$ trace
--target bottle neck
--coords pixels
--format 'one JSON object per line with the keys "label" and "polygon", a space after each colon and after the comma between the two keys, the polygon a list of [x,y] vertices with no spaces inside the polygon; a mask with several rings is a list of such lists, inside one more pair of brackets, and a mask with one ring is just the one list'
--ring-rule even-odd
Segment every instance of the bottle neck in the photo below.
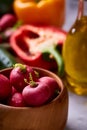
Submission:
{"label": "bottle neck", "polygon": [[82,16],[87,16],[87,0],[79,0],[79,4],[78,7],[79,5],[78,10],[78,14],[77,19],[80,20]]}
{"label": "bottle neck", "polygon": [[84,0],[84,15],[87,16],[87,0]]}

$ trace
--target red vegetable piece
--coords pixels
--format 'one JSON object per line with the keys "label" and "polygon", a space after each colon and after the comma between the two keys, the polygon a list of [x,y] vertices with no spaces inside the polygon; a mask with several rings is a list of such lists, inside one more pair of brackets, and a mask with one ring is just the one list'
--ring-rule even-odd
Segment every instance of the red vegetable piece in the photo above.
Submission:
{"label": "red vegetable piece", "polygon": [[37,83],[33,86],[29,85],[24,88],[22,94],[25,101],[28,106],[38,106],[42,105],[52,98],[54,94],[56,89],[58,89],[58,85],[56,81],[52,78],[48,77],[43,77],[39,79],[39,82],[35,82]]}
{"label": "red vegetable piece", "polygon": [[47,69],[50,69],[55,68],[56,64],[54,59],[51,57],[49,57],[50,60],[48,61],[44,59],[42,53],[40,49],[38,51],[38,49],[43,43],[43,46],[45,41],[49,42],[49,40],[51,40],[55,43],[57,43],[55,44],[61,43],[63,44],[65,40],[66,36],[66,32],[60,29],[52,27],[46,26],[38,26],[28,25],[24,25],[22,26],[14,32],[14,33],[10,38],[10,43],[12,48],[18,56],[20,58],[25,62],[23,63],[29,64],[27,65],[35,66]]}
{"label": "red vegetable piece", "polygon": [[3,31],[9,27],[11,27],[16,23],[17,19],[15,16],[16,15],[10,14],[5,14],[1,17],[0,22],[0,31]]}
{"label": "red vegetable piece", "polygon": [[17,92],[18,93],[15,93],[11,96],[13,97],[10,97],[8,101],[8,105],[16,107],[25,107],[26,106],[23,98],[22,94]]}
{"label": "red vegetable piece", "polygon": [[44,83],[44,82],[48,85],[49,85],[51,94],[51,98],[54,94],[56,89],[60,90],[59,89],[57,82],[52,78],[47,76],[45,76],[40,78],[39,77],[39,81]]}
{"label": "red vegetable piece", "polygon": [[38,82],[36,87],[32,87],[29,85],[24,88],[22,94],[25,101],[28,106],[39,106],[45,103],[50,97],[50,90],[48,85],[44,83]]}
{"label": "red vegetable piece", "polygon": [[7,96],[8,98],[11,93],[12,88],[11,87],[9,79],[5,76],[1,74],[0,75],[0,100],[3,100],[7,98]]}
{"label": "red vegetable piece", "polygon": [[35,81],[37,80],[37,77],[33,69],[30,67],[26,65],[19,64],[15,64],[15,66],[10,73],[10,79],[11,85],[15,87],[17,91],[21,92],[23,89],[27,84],[25,81],[25,78],[29,83],[29,73],[31,73]]}

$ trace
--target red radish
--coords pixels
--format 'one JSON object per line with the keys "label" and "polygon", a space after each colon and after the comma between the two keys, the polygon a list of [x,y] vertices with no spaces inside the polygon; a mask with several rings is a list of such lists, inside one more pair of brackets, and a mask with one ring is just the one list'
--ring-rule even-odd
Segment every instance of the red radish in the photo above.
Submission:
{"label": "red radish", "polygon": [[17,89],[15,90],[22,91],[23,89],[27,84],[25,81],[25,78],[29,83],[30,78],[29,80],[29,74],[31,73],[35,81],[36,79],[37,81],[37,76],[34,70],[32,69],[34,68],[29,67],[29,66],[21,64],[15,64],[15,65],[10,74],[10,79],[11,85],[15,87]]}
{"label": "red radish", "polygon": [[11,93],[12,88],[11,87],[10,82],[8,78],[2,74],[0,74],[0,100],[3,100],[7,98]]}
{"label": "red radish", "polygon": [[16,107],[25,107],[26,106],[22,95],[21,93],[15,93],[11,96],[13,97],[10,97],[8,101],[8,105]]}
{"label": "red radish", "polygon": [[35,85],[32,86],[31,84],[25,87],[23,90],[22,94],[24,99],[26,103],[27,104],[29,105],[27,106],[38,106],[42,105],[48,101],[50,98],[51,100],[51,98],[54,94],[56,89],[58,89],[58,86],[55,80],[49,77],[43,77],[43,79],[40,79],[39,82],[35,82]]}
{"label": "red radish", "polygon": [[9,27],[11,27],[15,24],[17,20],[15,16],[16,15],[10,14],[6,14],[2,16],[0,20],[0,31],[3,31]]}
{"label": "red radish", "polygon": [[29,85],[24,88],[22,94],[25,101],[28,106],[38,106],[44,104],[50,97],[50,90],[47,84],[44,83],[44,84],[40,82],[39,82],[37,86],[36,87],[32,87]]}
{"label": "red radish", "polygon": [[47,76],[46,76],[39,78],[39,80],[40,82],[44,82],[49,85],[50,89],[50,92],[53,94],[51,96],[56,92],[54,91],[58,89],[59,91],[59,88],[57,82],[56,83],[55,79],[52,78]]}

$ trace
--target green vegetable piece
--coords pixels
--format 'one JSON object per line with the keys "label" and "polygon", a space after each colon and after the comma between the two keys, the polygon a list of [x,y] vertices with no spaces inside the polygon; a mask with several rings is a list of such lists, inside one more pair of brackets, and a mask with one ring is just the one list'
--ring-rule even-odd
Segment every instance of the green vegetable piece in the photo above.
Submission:
{"label": "green vegetable piece", "polygon": [[13,65],[13,64],[17,63],[16,58],[15,60],[14,56],[11,55],[6,49],[2,48],[0,48],[0,69],[9,68],[7,67],[12,67]]}

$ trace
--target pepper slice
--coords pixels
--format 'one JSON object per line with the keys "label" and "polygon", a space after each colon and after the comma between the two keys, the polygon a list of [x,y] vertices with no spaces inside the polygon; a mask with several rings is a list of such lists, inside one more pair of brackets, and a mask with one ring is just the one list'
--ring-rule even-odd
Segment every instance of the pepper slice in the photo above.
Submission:
{"label": "pepper slice", "polygon": [[45,26],[39,26],[27,25],[23,25],[13,33],[13,34],[10,38],[10,42],[11,46],[16,53],[19,57],[20,58],[27,64],[33,66],[35,66],[47,69],[52,69],[56,67],[56,66],[59,68],[58,71],[59,74],[60,76],[63,69],[63,61],[61,56],[57,48],[57,46],[59,46],[60,42],[62,45],[66,38],[66,32],[60,29],[57,29],[53,27]]}

